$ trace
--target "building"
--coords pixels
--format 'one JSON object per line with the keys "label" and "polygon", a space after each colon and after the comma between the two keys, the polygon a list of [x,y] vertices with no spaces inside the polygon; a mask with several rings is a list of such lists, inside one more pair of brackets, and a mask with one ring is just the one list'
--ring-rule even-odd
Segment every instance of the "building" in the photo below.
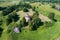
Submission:
{"label": "building", "polygon": [[60,5],[56,5],[56,7],[54,7],[58,10],[60,10]]}
{"label": "building", "polygon": [[30,18],[29,14],[27,13],[26,12],[25,17],[26,22],[29,22]]}
{"label": "building", "polygon": [[18,27],[15,27],[14,30],[15,33],[19,33],[20,31]]}

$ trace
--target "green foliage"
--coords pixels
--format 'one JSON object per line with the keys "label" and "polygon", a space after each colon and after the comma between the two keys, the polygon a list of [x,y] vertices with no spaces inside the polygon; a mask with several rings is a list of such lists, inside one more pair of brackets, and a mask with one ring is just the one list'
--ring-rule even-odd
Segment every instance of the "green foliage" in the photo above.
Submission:
{"label": "green foliage", "polygon": [[25,4],[24,2],[23,7],[30,8],[28,9],[32,8],[30,4],[26,3]]}
{"label": "green foliage", "polygon": [[0,28],[0,37],[1,37],[3,30],[3,28]]}
{"label": "green foliage", "polygon": [[52,5],[52,8],[55,8],[55,5]]}
{"label": "green foliage", "polygon": [[54,13],[50,13],[48,16],[49,18],[53,20],[55,16],[55,14]]}
{"label": "green foliage", "polygon": [[40,15],[38,13],[34,13],[32,17],[33,18],[38,17]]}
{"label": "green foliage", "polygon": [[28,25],[28,24],[25,19],[24,16],[20,22],[20,27],[24,27]]}
{"label": "green foliage", "polygon": [[3,22],[0,17],[0,26]]}
{"label": "green foliage", "polygon": [[9,7],[8,6],[5,10],[4,9],[2,13],[4,17],[6,15],[7,15],[15,10],[19,7],[18,5],[14,5]]}
{"label": "green foliage", "polygon": [[2,10],[6,9],[6,7],[0,7],[0,10]]}
{"label": "green foliage", "polygon": [[7,21],[7,25],[9,25],[12,21],[17,22],[19,20],[19,16],[14,12],[12,14],[8,15]]}
{"label": "green foliage", "polygon": [[24,8],[23,10],[24,12],[28,12],[30,11],[26,8]]}
{"label": "green foliage", "polygon": [[45,22],[45,27],[49,27],[53,26],[54,22]]}
{"label": "green foliage", "polygon": [[31,26],[31,30],[37,30],[37,29],[40,25],[41,21],[39,17],[38,19],[38,15],[39,14],[35,13],[32,18],[32,19],[29,23],[30,28]]}
{"label": "green foliage", "polygon": [[19,5],[21,8],[25,8],[24,7],[29,9],[32,8],[30,4],[29,3],[25,3],[19,2],[18,6]]}

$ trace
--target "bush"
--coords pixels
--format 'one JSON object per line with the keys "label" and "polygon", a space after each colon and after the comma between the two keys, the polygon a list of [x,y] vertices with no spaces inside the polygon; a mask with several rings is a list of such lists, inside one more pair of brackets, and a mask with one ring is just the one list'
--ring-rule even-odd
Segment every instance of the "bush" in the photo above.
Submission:
{"label": "bush", "polygon": [[31,30],[37,30],[37,29],[40,25],[41,20],[38,18],[33,18],[35,19],[31,19],[33,20],[29,22],[29,26],[31,27]]}
{"label": "bush", "polygon": [[30,4],[26,3],[25,4],[24,2],[23,7],[30,8],[28,9],[32,8]]}
{"label": "bush", "polygon": [[28,3],[22,3],[21,1],[18,5],[22,8],[24,8],[24,7],[29,9],[33,7]]}
{"label": "bush", "polygon": [[19,14],[18,16],[16,12],[15,12],[11,15],[13,20],[13,21],[17,22],[19,19]]}
{"label": "bush", "polygon": [[52,5],[52,8],[55,8],[55,5]]}
{"label": "bush", "polygon": [[7,8],[5,7],[0,7],[0,10],[5,10]]}
{"label": "bush", "polygon": [[29,28],[30,26],[31,30],[37,30],[37,29],[41,24],[40,25],[41,21],[39,17],[38,19],[38,14],[36,12],[32,17],[32,19],[29,23]]}
{"label": "bush", "polygon": [[32,10],[35,11],[35,7],[33,7]]}
{"label": "bush", "polygon": [[45,27],[49,27],[53,26],[53,22],[45,22]]}
{"label": "bush", "polygon": [[19,20],[19,16],[14,12],[12,14],[8,15],[7,21],[7,25],[9,25],[12,21],[17,22]]}
{"label": "bush", "polygon": [[7,7],[4,11],[3,9],[2,15],[3,13],[3,16],[7,15],[12,12],[19,7],[17,5],[13,5],[15,6]]}
{"label": "bush", "polygon": [[24,17],[23,18],[20,22],[20,27],[23,27],[28,25],[28,21],[27,23]]}
{"label": "bush", "polygon": [[28,12],[30,11],[26,8],[24,8],[23,10],[24,12]]}
{"label": "bush", "polygon": [[55,14],[54,13],[50,13],[48,16],[49,18],[53,20],[55,16]]}
{"label": "bush", "polygon": [[7,16],[9,17],[6,19],[6,24],[9,25],[12,21],[12,17],[11,16]]}

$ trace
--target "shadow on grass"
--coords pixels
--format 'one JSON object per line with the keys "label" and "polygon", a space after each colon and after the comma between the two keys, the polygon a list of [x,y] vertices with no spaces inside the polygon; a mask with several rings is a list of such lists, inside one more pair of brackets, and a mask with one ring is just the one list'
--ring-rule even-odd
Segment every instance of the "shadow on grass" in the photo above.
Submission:
{"label": "shadow on grass", "polygon": [[3,30],[3,28],[0,28],[0,37],[1,37]]}
{"label": "shadow on grass", "polygon": [[32,31],[36,30],[45,23],[41,22],[37,24],[35,24],[33,25],[32,30]]}

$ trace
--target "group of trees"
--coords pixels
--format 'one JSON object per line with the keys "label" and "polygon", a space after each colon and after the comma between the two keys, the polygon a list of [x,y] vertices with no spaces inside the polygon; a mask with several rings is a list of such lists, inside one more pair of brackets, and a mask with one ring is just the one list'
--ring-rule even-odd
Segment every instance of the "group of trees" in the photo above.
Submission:
{"label": "group of trees", "polygon": [[3,21],[1,19],[0,21],[0,25],[1,25]]}
{"label": "group of trees", "polygon": [[5,10],[4,9],[2,13],[4,17],[6,15],[7,15],[15,10],[19,7],[18,5],[14,5],[9,7],[8,6]]}
{"label": "group of trees", "polygon": [[18,17],[17,13],[13,12],[12,14],[8,15],[8,17],[6,21],[7,21],[7,25],[11,23],[12,21],[17,22],[18,19],[19,21],[19,15]]}
{"label": "group of trees", "polygon": [[43,24],[38,16],[39,14],[38,13],[34,13],[32,17],[31,15],[31,18],[29,22],[26,22],[25,18],[23,18],[20,22],[20,27],[24,27],[28,25],[29,25],[31,31],[32,30],[37,30],[38,27],[42,25],[43,25]]}
{"label": "group of trees", "polygon": [[24,2],[28,1],[29,2],[60,2],[60,0],[23,0]]}
{"label": "group of trees", "polygon": [[31,8],[31,5],[28,3],[19,2],[19,4],[18,5],[23,8],[25,7],[26,8]]}
{"label": "group of trees", "polygon": [[20,10],[18,9],[22,10],[23,8],[23,11],[28,11],[28,9],[32,8],[30,4],[26,3],[22,3],[20,2],[19,4],[7,7],[8,8],[0,8],[0,9],[4,9],[2,13],[4,17],[6,15],[7,15],[15,10],[18,11]]}
{"label": "group of trees", "polygon": [[2,10],[6,9],[6,7],[0,7],[0,10]]}
{"label": "group of trees", "polygon": [[55,13],[50,13],[48,16],[50,19],[56,22],[57,20],[55,18]]}
{"label": "group of trees", "polygon": [[29,12],[28,8],[24,8],[23,11],[25,12]]}
{"label": "group of trees", "polygon": [[29,23],[29,28],[30,26],[31,30],[37,30],[37,29],[41,24],[42,26],[40,18],[38,16],[39,14],[38,13],[34,13],[32,17],[32,19]]}

